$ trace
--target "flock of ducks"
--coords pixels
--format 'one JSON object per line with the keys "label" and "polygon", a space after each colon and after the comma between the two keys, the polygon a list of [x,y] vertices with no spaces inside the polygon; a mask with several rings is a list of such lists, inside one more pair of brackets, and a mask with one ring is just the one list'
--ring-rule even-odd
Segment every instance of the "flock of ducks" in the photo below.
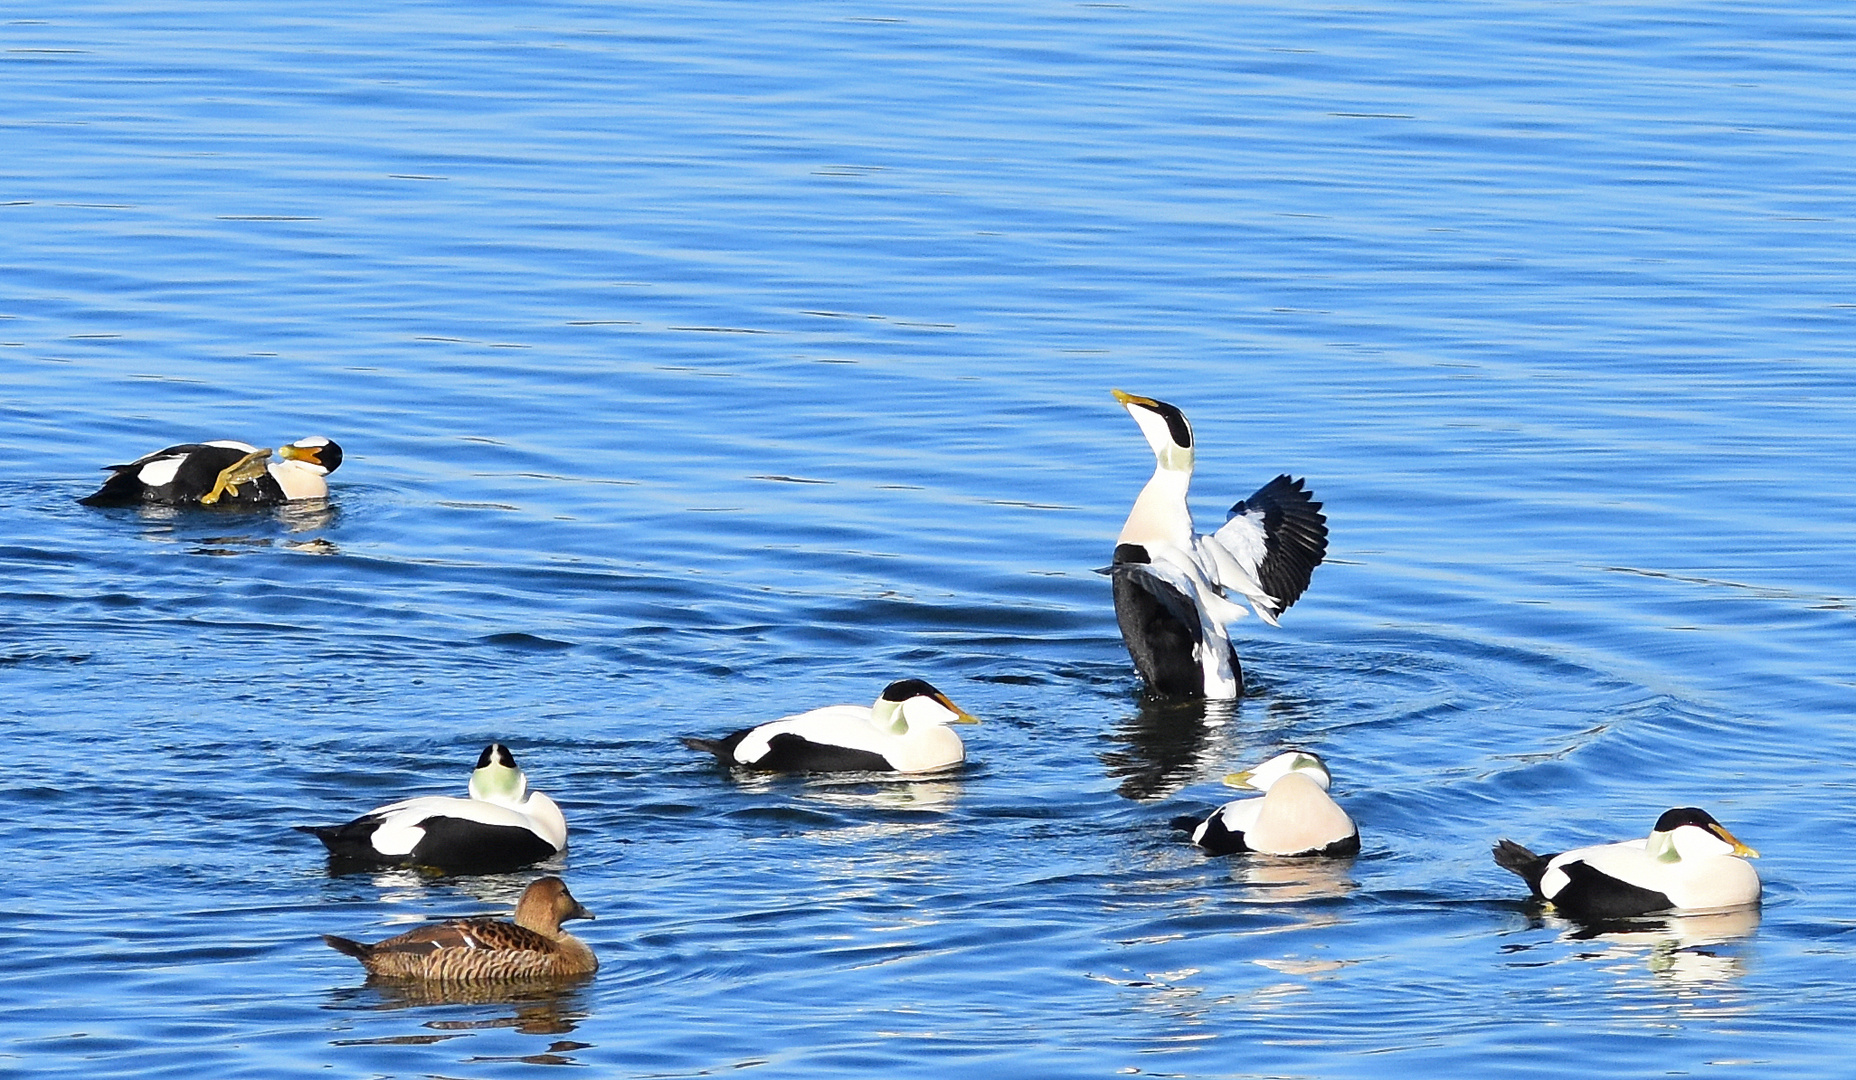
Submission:
{"label": "flock of ducks", "polygon": [[[1241,696],[1244,676],[1226,627],[1252,612],[1271,625],[1301,596],[1327,551],[1326,517],[1302,481],[1282,474],[1231,508],[1224,523],[1209,535],[1195,531],[1187,500],[1195,459],[1191,425],[1173,404],[1116,390],[1112,394],[1140,426],[1157,460],[1118,537],[1109,568],[1117,621],[1131,660],[1153,697],[1231,700]],[[1705,811],[1687,806],[1662,813],[1647,838],[1542,855],[1504,838],[1493,847],[1494,861],[1523,878],[1534,896],[1575,920],[1596,921],[1754,905],[1761,896],[1752,851]],[[421,868],[446,874],[501,873],[529,866],[567,850],[567,823],[557,803],[529,786],[508,747],[493,742],[482,751],[464,797],[422,796],[385,805],[341,825],[298,827],[323,841],[333,865]],[[966,748],[953,727],[979,721],[922,678],[889,683],[872,705],[827,706],[713,738],[683,738],[685,745],[726,767],[760,771],[930,773],[962,764]],[[513,922],[470,918],[431,925],[370,945],[327,934],[324,940],[379,978],[445,983],[580,977],[598,970],[597,957],[561,923],[592,916],[555,875],[531,882],[517,903]],[[326,437],[308,437],[272,450],[232,440],[176,445],[108,469],[111,475],[85,505],[262,506],[327,497],[326,476],[342,464],[342,449]],[[1292,858],[1348,858],[1361,850],[1358,826],[1330,795],[1331,775],[1319,754],[1297,747],[1224,780],[1253,795],[1174,822],[1200,849],[1215,855],[1249,853]]]}

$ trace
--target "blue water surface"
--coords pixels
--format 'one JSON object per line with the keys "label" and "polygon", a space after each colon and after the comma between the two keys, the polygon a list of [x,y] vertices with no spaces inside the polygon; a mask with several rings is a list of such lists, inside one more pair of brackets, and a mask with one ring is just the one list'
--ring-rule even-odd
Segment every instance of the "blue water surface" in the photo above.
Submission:
{"label": "blue water surface", "polygon": [[[0,793],[0,1071],[39,1076],[526,1076],[562,1064],[622,1077],[759,1076],[1845,1076],[1851,1052],[1856,573],[1856,19],[1842,5],[1191,4],[123,4],[14,4],[0,29],[0,724],[12,766]],[[1196,425],[1200,525],[1280,471],[1306,477],[1331,516],[1331,556],[1281,627],[1235,627],[1250,686],[1236,707],[1143,703],[1099,568],[1153,459],[1110,387],[1174,401]],[[502,739],[571,821],[570,852],[548,864],[600,918],[574,926],[604,961],[595,981],[551,995],[443,995],[371,984],[318,934],[378,939],[430,918],[505,912],[536,871],[476,878],[332,874],[304,824],[337,822],[407,794],[457,793],[485,742]],[[1663,808],[1703,804],[1762,853],[1763,909],[1595,935],[1535,909],[1487,851],[1504,834],[1543,850],[1643,834]],[[899,676],[927,677],[979,717],[962,771],[924,781],[729,777],[678,743],[823,704],[867,701]],[[328,503],[253,514],[84,508],[102,465],[191,438],[238,437],[269,447],[313,432],[347,449]],[[1318,864],[1203,857],[1167,826],[1226,797],[1218,778],[1290,744],[1319,750],[1365,837],[1359,858]]]}

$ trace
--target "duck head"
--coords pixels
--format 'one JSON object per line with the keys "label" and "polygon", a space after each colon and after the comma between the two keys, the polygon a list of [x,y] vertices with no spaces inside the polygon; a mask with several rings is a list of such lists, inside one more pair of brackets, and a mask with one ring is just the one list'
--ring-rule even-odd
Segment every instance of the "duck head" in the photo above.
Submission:
{"label": "duck head", "polygon": [[469,783],[469,796],[477,800],[513,806],[521,805],[527,796],[526,776],[517,765],[510,751],[500,743],[492,743],[482,751]]}
{"label": "duck head", "polygon": [[1314,752],[1296,749],[1284,752],[1251,769],[1227,775],[1224,779],[1225,785],[1237,788],[1248,788],[1265,792],[1284,777],[1294,773],[1302,775],[1314,781],[1324,790],[1330,789],[1331,776],[1323,760]]}
{"label": "duck head", "polygon": [[1731,855],[1747,858],[1758,858],[1758,852],[1741,842],[1705,810],[1692,807],[1670,809],[1659,817],[1646,842],[1645,851],[1660,861],[1671,862],[1708,856]]}
{"label": "duck head", "polygon": [[558,936],[562,922],[574,919],[594,920],[595,916],[574,898],[561,878],[554,876],[546,876],[535,881],[526,888],[516,906],[514,921],[517,925],[551,937]]}
{"label": "duck head", "polygon": [[282,458],[316,470],[325,475],[336,470],[342,462],[342,451],[338,444],[325,437],[313,436],[297,440],[280,448],[277,453]]}
{"label": "duck head", "polygon": [[945,695],[924,680],[918,679],[904,679],[888,685],[872,707],[872,723],[881,730],[896,735],[906,734],[911,728],[955,724],[978,724],[978,719],[957,706]]}
{"label": "duck head", "polygon": [[1141,428],[1162,470],[1191,473],[1194,466],[1194,442],[1191,427],[1183,413],[1175,406],[1155,399],[1128,394],[1115,388],[1111,393],[1127,410]]}

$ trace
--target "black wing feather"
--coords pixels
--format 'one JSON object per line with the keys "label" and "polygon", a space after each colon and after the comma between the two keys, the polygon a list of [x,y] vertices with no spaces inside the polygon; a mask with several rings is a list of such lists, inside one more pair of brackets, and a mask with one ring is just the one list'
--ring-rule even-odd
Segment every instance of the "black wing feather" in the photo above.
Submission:
{"label": "black wing feather", "polygon": [[1304,481],[1282,473],[1247,498],[1233,505],[1227,519],[1244,514],[1261,515],[1266,545],[1264,558],[1258,570],[1259,582],[1266,592],[1280,602],[1280,610],[1286,610],[1305,592],[1315,568],[1323,561],[1328,545],[1328,531],[1321,505],[1305,487]]}

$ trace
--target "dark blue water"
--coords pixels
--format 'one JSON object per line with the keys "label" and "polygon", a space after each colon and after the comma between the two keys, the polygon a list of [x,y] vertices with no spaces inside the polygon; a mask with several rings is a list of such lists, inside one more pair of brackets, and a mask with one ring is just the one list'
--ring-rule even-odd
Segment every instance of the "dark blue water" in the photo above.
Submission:
{"label": "dark blue water", "polygon": [[[579,1064],[609,1075],[945,1076],[1844,1075],[1852,1046],[1853,630],[1856,433],[1856,20],[1838,5],[1627,7],[1518,3],[1298,6],[314,5],[75,3],[14,7],[0,30],[0,724],[13,766],[0,792],[0,1071],[34,1075],[502,1077]],[[476,753],[499,738],[569,815],[571,851],[551,865],[600,918],[577,929],[604,960],[594,982],[556,995],[437,999],[371,985],[318,934],[381,938],[430,917],[506,911],[532,873],[440,881],[400,873],[335,877],[297,824],[335,822],[405,794],[460,793]],[[1306,476],[1331,515],[1331,557],[1281,628],[1237,626],[1250,689],[1236,708],[1144,707],[1098,574],[1153,459],[1110,386],[1178,403],[1197,428],[1201,525],[1280,471]],[[1501,834],[1547,849],[1642,834],[1661,809],[1704,804],[1762,854],[1763,911],[1594,938],[1529,909],[1487,848]],[[958,775],[917,782],[729,779],[676,742],[822,704],[866,701],[898,676],[925,676],[982,719]],[[86,509],[100,466],[184,439],[234,436],[270,446],[315,433],[347,448],[329,505],[253,515]],[[1318,865],[1203,858],[1166,826],[1225,797],[1218,777],[1292,743],[1320,750],[1365,838],[1357,860]]]}

